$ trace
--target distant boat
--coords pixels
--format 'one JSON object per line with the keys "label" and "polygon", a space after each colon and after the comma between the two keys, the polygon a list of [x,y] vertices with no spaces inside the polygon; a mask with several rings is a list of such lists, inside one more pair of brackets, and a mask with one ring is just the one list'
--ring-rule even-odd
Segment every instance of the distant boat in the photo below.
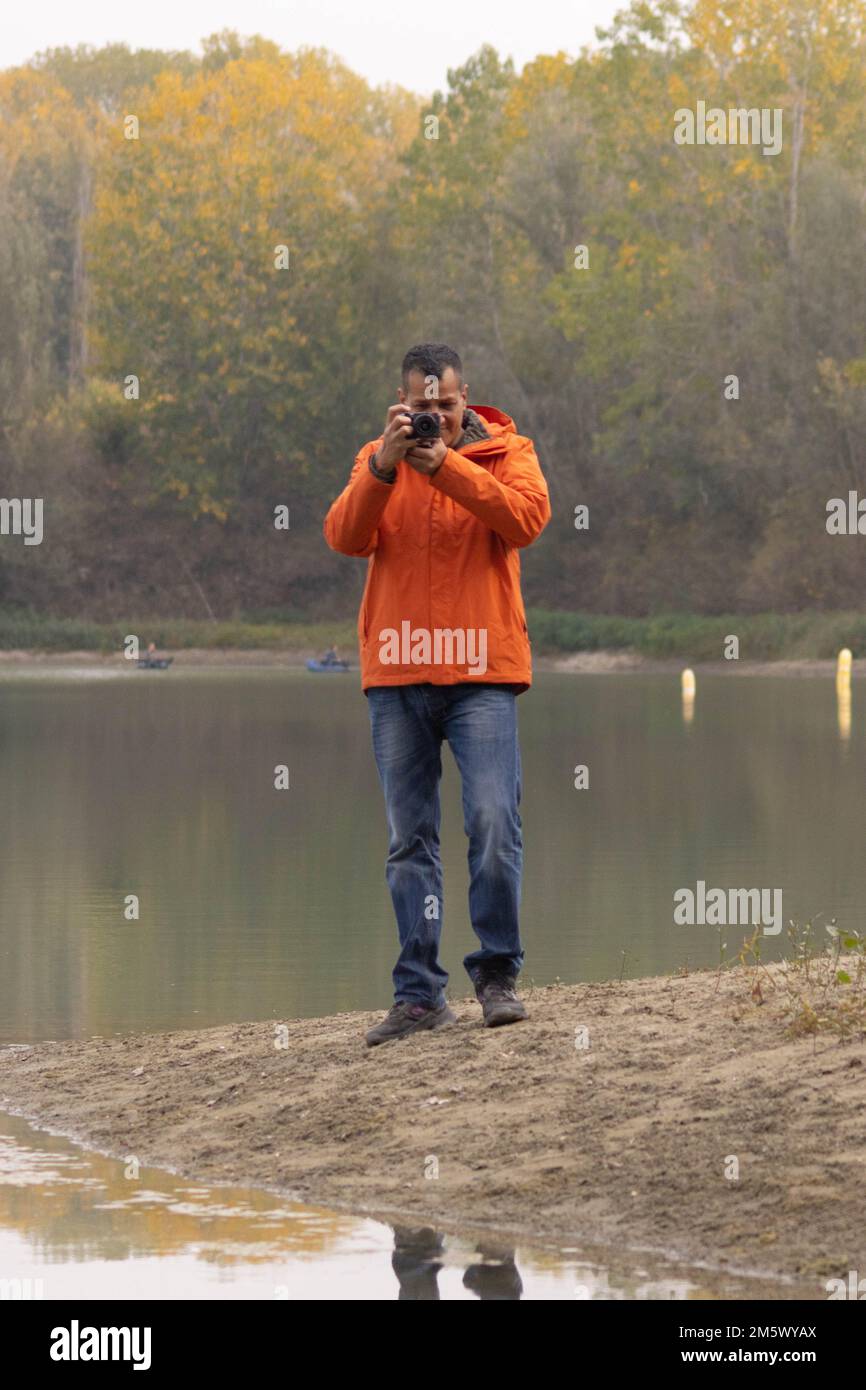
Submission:
{"label": "distant boat", "polygon": [[138,669],[144,669],[165,670],[173,663],[173,657],[145,657],[138,659],[137,664]]}
{"label": "distant boat", "polygon": [[330,673],[334,672],[343,673],[350,671],[349,663],[341,659],[333,659],[329,661],[325,661],[315,658],[311,658],[306,660],[306,668],[312,672],[319,673]]}

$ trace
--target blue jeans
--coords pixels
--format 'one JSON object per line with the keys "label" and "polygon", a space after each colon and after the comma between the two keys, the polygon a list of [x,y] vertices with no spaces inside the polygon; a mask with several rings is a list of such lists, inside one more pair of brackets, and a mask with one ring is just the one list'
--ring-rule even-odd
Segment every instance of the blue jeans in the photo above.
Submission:
{"label": "blue jeans", "polygon": [[386,877],[394,906],[401,950],[393,975],[395,999],[438,1008],[444,1004],[448,975],[438,960],[443,911],[442,873],[439,853],[441,750],[443,738],[449,742],[461,775],[465,831],[469,839],[469,915],[481,948],[465,956],[463,964],[473,982],[482,964],[517,976],[524,959],[518,925],[523,851],[520,814],[521,776],[515,693],[504,685],[463,683],[447,686],[420,684],[367,689],[374,752],[385,797],[389,836]]}

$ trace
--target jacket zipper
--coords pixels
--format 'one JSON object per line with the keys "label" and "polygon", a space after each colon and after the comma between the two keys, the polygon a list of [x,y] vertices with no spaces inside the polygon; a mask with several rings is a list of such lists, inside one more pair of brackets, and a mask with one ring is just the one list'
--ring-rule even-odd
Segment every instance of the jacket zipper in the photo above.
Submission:
{"label": "jacket zipper", "polygon": [[431,641],[433,629],[432,602],[432,562],[433,540],[433,513],[438,494],[435,490],[431,489],[434,494],[431,501],[429,520],[428,551],[428,630],[431,634]]}

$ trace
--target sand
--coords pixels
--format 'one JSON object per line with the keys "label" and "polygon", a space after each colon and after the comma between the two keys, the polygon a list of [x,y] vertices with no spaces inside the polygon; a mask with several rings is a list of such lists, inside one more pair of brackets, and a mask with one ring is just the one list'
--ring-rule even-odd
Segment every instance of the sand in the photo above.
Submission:
{"label": "sand", "polygon": [[794,1281],[798,1296],[826,1297],[825,1280],[866,1268],[866,1038],[843,1042],[831,1035],[786,1039],[777,993],[764,977],[764,1004],[754,1001],[744,969],[524,990],[530,1018],[505,1028],[483,1029],[475,999],[453,1000],[457,1026],[368,1049],[362,1035],[382,1013],[244,1023],[198,1030],[47,1043],[0,1049],[0,1106],[103,1151],[205,1180],[259,1185],[313,1202],[455,1230],[467,1225],[561,1245],[655,1252],[682,1262]]}

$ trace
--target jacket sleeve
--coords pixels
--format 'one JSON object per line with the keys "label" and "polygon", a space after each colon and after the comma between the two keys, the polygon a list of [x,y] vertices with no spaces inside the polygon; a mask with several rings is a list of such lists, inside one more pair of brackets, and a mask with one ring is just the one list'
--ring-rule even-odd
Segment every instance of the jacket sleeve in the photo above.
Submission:
{"label": "jacket sleeve", "polygon": [[369,457],[375,446],[366,445],[356,457],[347,485],[330,507],[323,524],[323,532],[328,545],[336,551],[351,556],[369,556],[376,549],[378,541],[377,526],[396,485],[376,479],[368,467]]}
{"label": "jacket sleeve", "polygon": [[429,481],[469,511],[512,546],[525,548],[535,540],[550,520],[551,513],[548,489],[531,440],[520,437],[508,451],[499,477],[494,477],[490,471],[454,450],[448,450],[441,465]]}

